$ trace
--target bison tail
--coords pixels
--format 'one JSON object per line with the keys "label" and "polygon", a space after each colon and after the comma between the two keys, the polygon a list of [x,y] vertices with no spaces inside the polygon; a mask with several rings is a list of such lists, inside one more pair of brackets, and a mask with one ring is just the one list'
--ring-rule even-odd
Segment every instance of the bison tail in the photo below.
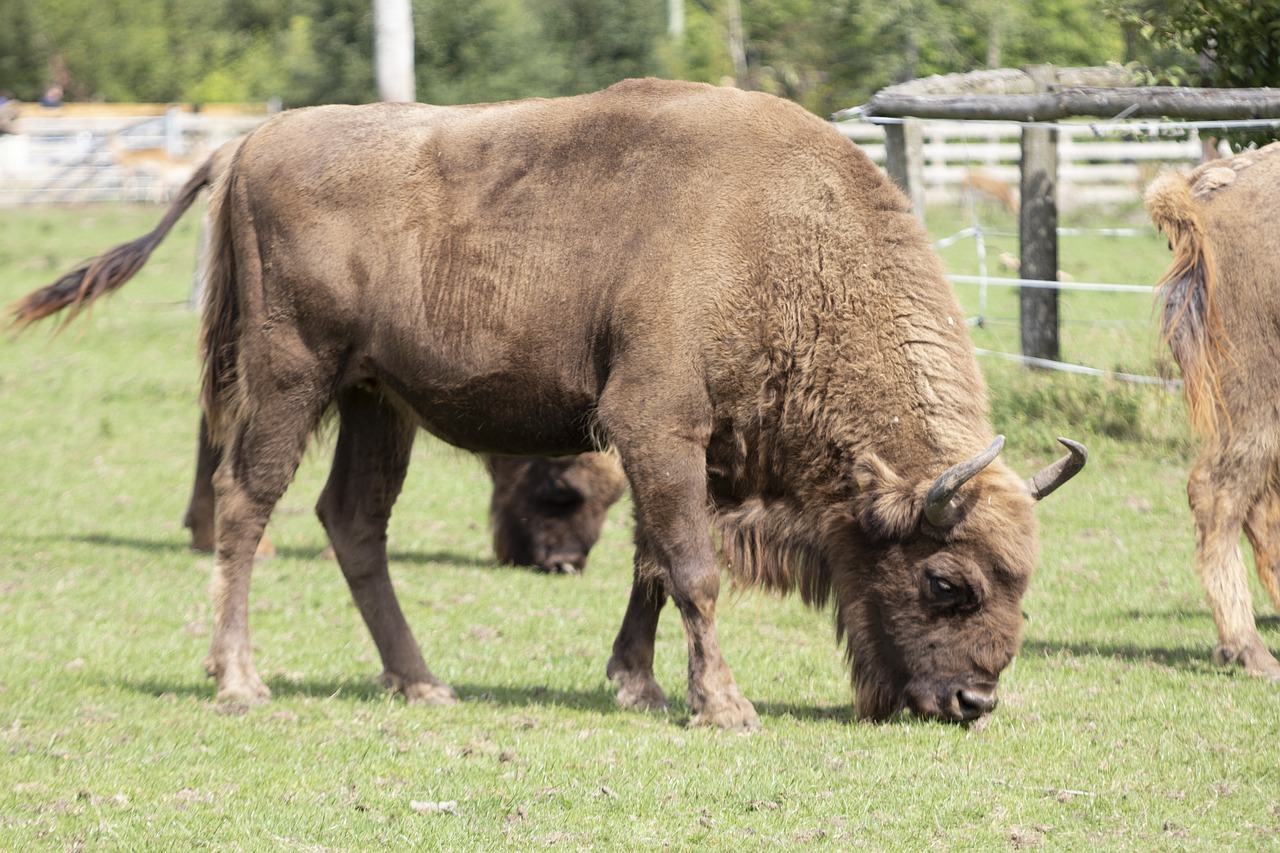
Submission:
{"label": "bison tail", "polygon": [[1173,252],[1173,260],[1157,285],[1163,336],[1183,375],[1185,395],[1193,428],[1202,435],[1210,436],[1230,427],[1221,392],[1221,368],[1230,358],[1230,344],[1215,304],[1216,268],[1212,248],[1197,213],[1188,178],[1180,173],[1167,173],[1154,180],[1145,193],[1144,202],[1152,221],[1165,235]]}
{"label": "bison tail", "polygon": [[69,308],[60,329],[99,298],[116,290],[130,280],[145,264],[155,249],[194,202],[201,189],[216,179],[212,157],[200,166],[180,191],[155,228],[143,236],[115,247],[85,262],[53,283],[30,294],[10,306],[10,325],[20,331],[32,323]]}
{"label": "bison tail", "polygon": [[241,311],[236,285],[236,262],[232,237],[232,191],[234,176],[215,186],[210,203],[210,233],[203,271],[204,304],[200,348],[203,368],[201,397],[210,439],[214,446],[223,446],[237,404],[239,336]]}

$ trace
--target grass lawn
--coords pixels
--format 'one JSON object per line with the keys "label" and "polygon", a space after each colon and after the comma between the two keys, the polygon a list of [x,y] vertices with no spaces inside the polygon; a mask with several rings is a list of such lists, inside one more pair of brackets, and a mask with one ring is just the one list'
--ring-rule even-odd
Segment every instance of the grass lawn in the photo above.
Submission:
{"label": "grass lawn", "polygon": [[[1274,849],[1280,845],[1280,783],[1276,742],[1280,689],[1209,662],[1215,632],[1192,565],[1193,538],[1184,487],[1192,448],[1179,398],[1159,388],[1036,373],[986,358],[996,428],[1007,433],[1010,463],[1029,474],[1056,456],[1056,434],[1084,440],[1092,454],[1087,471],[1039,507],[1043,559],[1027,596],[1024,650],[1001,679],[1001,706],[983,726],[963,727],[904,719],[880,726],[853,722],[847,671],[827,614],[758,593],[727,594],[721,604],[720,640],[741,687],[760,712],[764,731],[749,735],[688,728],[683,698],[685,647],[679,620],[668,611],[659,630],[657,673],[674,704],[667,716],[618,711],[603,669],[630,587],[629,507],[616,506],[584,578],[538,576],[492,565],[485,522],[488,482],[473,459],[423,436],[389,534],[399,596],[432,667],[462,698],[453,708],[411,708],[376,687],[377,656],[311,511],[326,472],[327,442],[309,456],[271,524],[280,556],[257,564],[250,607],[257,665],[275,695],[262,707],[218,705],[199,665],[209,643],[211,558],[190,552],[181,520],[194,470],[197,318],[186,306],[196,241],[195,215],[182,223],[135,282],[55,339],[39,327],[0,349],[0,849],[485,849],[553,846],[574,849],[817,847],[831,849]],[[8,303],[97,251],[148,230],[160,214],[149,206],[0,211],[0,303]],[[1063,356],[1105,369],[1156,373],[1163,361],[1147,296],[1064,294]],[[1064,237],[1061,266],[1078,280],[1152,284],[1168,261],[1164,241],[1147,228],[1139,238]],[[976,345],[1016,352],[1016,291],[993,289]],[[1280,651],[1276,617],[1253,580],[1264,640]],[[945,253],[953,272],[973,272],[973,247],[966,243]],[[964,218],[946,209],[930,221],[939,237]],[[976,290],[961,288],[966,308],[976,313]],[[993,260],[1013,240],[990,238]]]}

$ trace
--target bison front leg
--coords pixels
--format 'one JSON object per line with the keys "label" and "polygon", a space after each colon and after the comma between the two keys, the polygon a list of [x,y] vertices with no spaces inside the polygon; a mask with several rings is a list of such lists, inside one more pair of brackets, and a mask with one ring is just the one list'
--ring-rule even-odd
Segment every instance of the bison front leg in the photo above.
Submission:
{"label": "bison front leg", "polygon": [[659,615],[667,599],[662,580],[657,567],[644,562],[642,556],[637,551],[632,590],[623,623],[615,640],[607,669],[607,676],[618,684],[617,701],[621,707],[662,711],[668,708],[667,699],[653,672],[654,652]]}
{"label": "bison front leg", "polygon": [[1280,665],[1266,648],[1256,627],[1239,540],[1239,535],[1254,494],[1261,487],[1262,477],[1231,476],[1244,468],[1237,460],[1231,465],[1228,454],[1205,454],[1192,471],[1188,486],[1188,497],[1195,522],[1197,542],[1196,564],[1219,635],[1219,643],[1214,652],[1214,660],[1220,664],[1239,663],[1251,675],[1280,680]]}
{"label": "bison front leg", "polygon": [[[694,725],[713,725],[731,729],[758,727],[756,711],[740,691],[718,645],[715,621],[720,575],[711,539],[707,503],[705,457],[709,427],[700,430],[689,425],[690,414],[706,410],[705,399],[680,399],[668,393],[660,399],[644,400],[644,394],[666,391],[659,382],[645,382],[623,390],[619,382],[601,404],[601,419],[618,448],[631,483],[636,515],[636,571],[631,600],[609,664],[609,675],[620,684],[619,700],[625,704],[653,704],[662,695],[652,675],[653,637],[662,600],[643,588],[659,582],[681,613],[688,646],[688,701]],[[612,400],[628,400],[626,413],[607,404]]]}
{"label": "bison front leg", "polygon": [[358,388],[343,392],[338,399],[340,426],[333,467],[316,509],[327,533],[354,600],[372,636],[383,663],[382,683],[393,691],[403,693],[411,703],[444,704],[456,702],[456,694],[429,671],[401,609],[389,575],[386,532],[392,507],[402,487],[416,430],[413,422],[385,402],[377,391]]}

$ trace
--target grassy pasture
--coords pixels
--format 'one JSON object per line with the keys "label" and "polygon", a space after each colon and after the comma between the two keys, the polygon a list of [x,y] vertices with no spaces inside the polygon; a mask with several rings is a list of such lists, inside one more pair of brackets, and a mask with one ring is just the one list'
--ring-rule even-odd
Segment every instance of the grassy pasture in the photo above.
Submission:
{"label": "grassy pasture", "polygon": [[[281,556],[256,566],[251,606],[257,663],[275,696],[263,707],[218,706],[199,666],[209,639],[211,558],[189,552],[180,522],[192,476],[196,418],[195,317],[186,307],[197,230],[192,216],[125,291],[53,340],[43,328],[0,344],[0,849],[484,849],[552,846],[573,849],[816,847],[830,849],[1273,849],[1280,845],[1280,786],[1275,747],[1280,690],[1208,662],[1215,632],[1191,564],[1193,542],[1183,486],[1192,448],[1176,396],[1094,379],[1036,375],[986,359],[996,426],[1009,435],[1009,460],[1028,474],[1055,456],[1054,435],[1076,436],[1091,447],[1090,468],[1040,507],[1043,560],[1027,597],[1024,651],[1002,677],[1001,706],[983,726],[964,728],[905,719],[877,727],[852,722],[847,673],[826,614],[753,592],[724,597],[720,639],[741,686],[762,714],[763,732],[747,735],[687,728],[682,701],[685,655],[680,621],[668,612],[658,634],[658,675],[675,704],[668,717],[618,712],[603,670],[630,586],[629,512],[616,507],[585,578],[550,578],[491,566],[485,527],[486,481],[474,460],[423,438],[391,528],[394,576],[429,663],[463,698],[449,709],[412,709],[376,688],[377,656],[335,566],[319,558],[324,537],[310,510],[324,480],[326,443],[309,456],[271,525]],[[92,253],[152,227],[155,208],[0,211],[0,302],[8,303]],[[1098,367],[1150,374],[1161,361],[1146,297],[1064,295],[1064,355]],[[1139,238],[1063,238],[1062,267],[1080,281],[1154,282],[1167,260],[1164,241],[1150,232]],[[1016,292],[993,288],[978,346],[1016,351]],[[1268,646],[1280,650],[1276,619],[1255,581],[1253,589]],[[972,245],[946,251],[953,271],[972,272]],[[964,223],[956,211],[937,212],[938,236]],[[992,260],[1017,246],[992,238]]]}

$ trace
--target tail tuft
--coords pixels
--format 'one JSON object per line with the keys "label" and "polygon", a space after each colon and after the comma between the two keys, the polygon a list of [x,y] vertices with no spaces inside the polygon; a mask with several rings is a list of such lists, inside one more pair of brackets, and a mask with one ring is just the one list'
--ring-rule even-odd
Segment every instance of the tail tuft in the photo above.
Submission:
{"label": "tail tuft", "polygon": [[184,186],[155,228],[148,234],[112,248],[60,277],[57,281],[26,296],[9,307],[10,327],[19,332],[35,322],[68,309],[67,315],[60,328],[64,327],[82,311],[100,298],[118,289],[135,275],[185,212],[193,204],[201,189],[216,178],[212,158],[201,165]]}
{"label": "tail tuft", "polygon": [[1165,173],[1153,181],[1144,195],[1144,203],[1153,222],[1167,237],[1173,256],[1171,264],[1158,283],[1163,336],[1183,374],[1185,395],[1193,427],[1202,435],[1214,435],[1231,426],[1222,399],[1220,370],[1231,358],[1231,346],[1214,301],[1217,274],[1211,245],[1198,215],[1191,185],[1187,176],[1180,173]]}

